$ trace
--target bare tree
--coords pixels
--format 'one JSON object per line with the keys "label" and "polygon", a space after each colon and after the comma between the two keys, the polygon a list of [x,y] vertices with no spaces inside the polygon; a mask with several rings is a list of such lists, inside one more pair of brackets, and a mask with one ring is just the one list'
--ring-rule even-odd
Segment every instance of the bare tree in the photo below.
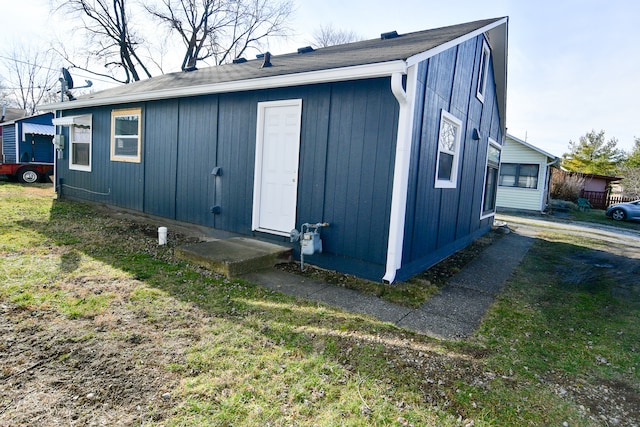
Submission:
{"label": "bare tree", "polygon": [[60,68],[58,67],[53,55],[49,52],[38,51],[31,47],[23,44],[19,47],[15,47],[12,51],[4,55],[5,61],[3,61],[5,71],[4,75],[6,80],[4,92],[9,105],[24,109],[29,116],[37,112],[37,107],[41,102],[55,101],[55,89],[58,82]]}
{"label": "bare tree", "polygon": [[107,77],[121,83],[127,83],[151,77],[151,74],[137,50],[144,44],[144,40],[133,30],[129,17],[129,1],[125,0],[63,0],[58,8],[59,11],[77,13],[83,21],[83,30],[88,34],[88,39],[86,57],[101,61],[107,69],[107,72],[98,72],[90,68],[89,60],[82,63],[75,62],[68,53],[62,49],[58,51],[69,62],[74,66],[96,75]]}
{"label": "bare tree", "polygon": [[322,25],[314,31],[311,43],[315,48],[319,48],[359,41],[364,40],[361,36],[352,31],[335,29],[331,24],[324,26]]}
{"label": "bare tree", "polygon": [[203,0],[199,3],[195,0],[161,0],[159,5],[152,4],[145,6],[147,11],[178,33],[186,47],[181,66],[182,70],[194,67],[198,59],[205,59],[213,55],[213,50],[209,42],[212,33],[216,33],[229,24],[222,0]]}
{"label": "bare tree", "polygon": [[197,62],[213,58],[217,64],[222,64],[242,55],[250,47],[259,47],[261,42],[268,37],[285,36],[288,30],[286,23],[293,11],[293,0],[161,0],[157,5],[152,4],[145,7],[151,14],[177,32],[186,47],[181,66],[183,70],[194,68]]}

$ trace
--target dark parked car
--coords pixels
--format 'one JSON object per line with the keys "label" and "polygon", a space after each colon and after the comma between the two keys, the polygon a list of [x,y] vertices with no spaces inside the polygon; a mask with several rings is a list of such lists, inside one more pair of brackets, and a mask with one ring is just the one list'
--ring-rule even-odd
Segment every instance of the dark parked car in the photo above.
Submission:
{"label": "dark parked car", "polygon": [[635,201],[622,203],[611,205],[605,212],[606,216],[610,217],[617,221],[628,220],[640,220],[640,199]]}

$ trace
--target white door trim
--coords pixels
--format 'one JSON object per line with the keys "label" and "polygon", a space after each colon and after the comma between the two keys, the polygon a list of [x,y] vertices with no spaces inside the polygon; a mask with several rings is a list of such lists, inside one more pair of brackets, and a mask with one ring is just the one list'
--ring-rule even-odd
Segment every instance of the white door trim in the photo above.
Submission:
{"label": "white door trim", "polygon": [[297,173],[299,162],[300,136],[302,105],[302,99],[290,99],[286,100],[262,102],[258,103],[256,135],[256,149],[255,158],[254,181],[252,230],[278,235],[289,236],[289,232],[295,228],[296,211],[292,212],[292,219],[289,230],[276,230],[262,227],[260,223],[262,192],[263,164],[263,159],[265,139],[264,135],[265,117],[265,111],[271,107],[297,107],[299,112],[298,122],[297,143],[292,157],[296,163],[295,192],[292,196],[295,200],[294,209],[297,204]]}

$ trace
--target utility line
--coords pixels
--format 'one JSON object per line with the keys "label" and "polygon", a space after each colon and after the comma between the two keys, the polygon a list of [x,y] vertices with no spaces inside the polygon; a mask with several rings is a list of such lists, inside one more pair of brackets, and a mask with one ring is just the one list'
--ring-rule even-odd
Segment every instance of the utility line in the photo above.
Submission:
{"label": "utility line", "polygon": [[[60,71],[60,68],[52,68],[38,65],[25,61],[20,60],[2,55],[0,55],[0,58],[31,66],[37,66],[43,69],[54,71]],[[85,78],[90,78],[93,80],[105,83],[114,83],[114,80],[108,80],[104,79],[96,78],[92,75],[84,75],[73,72],[80,77]],[[20,89],[18,88],[11,88],[14,89]],[[72,67],[73,69],[78,67]]]}
{"label": "utility line", "polygon": [[54,69],[54,68],[47,67],[20,60],[13,58],[1,55],[0,54],[0,58],[31,66],[37,66],[43,69],[46,69],[52,71],[59,71],[59,68]]}

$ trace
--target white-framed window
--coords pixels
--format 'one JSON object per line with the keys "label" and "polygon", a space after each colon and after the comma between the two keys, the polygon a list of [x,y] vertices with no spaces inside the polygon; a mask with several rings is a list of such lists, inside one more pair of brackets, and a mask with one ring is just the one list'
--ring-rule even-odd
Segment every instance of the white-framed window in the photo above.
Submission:
{"label": "white-framed window", "polygon": [[488,143],[486,163],[486,168],[483,192],[483,200],[481,218],[487,217],[495,213],[496,199],[498,183],[498,174],[500,166],[501,149],[502,147],[493,139],[489,138]]}
{"label": "white-framed window", "polygon": [[92,146],[92,137],[91,116],[84,116],[83,124],[77,123],[71,124],[69,127],[69,144],[70,150],[69,169],[88,172],[91,172]]}
{"label": "white-framed window", "polygon": [[520,188],[537,189],[540,164],[502,163],[500,170],[500,174],[499,185],[505,187],[516,187]]}
{"label": "white-framed window", "polygon": [[439,132],[435,182],[435,188],[455,188],[457,184],[458,167],[461,141],[462,122],[457,118],[442,109]]}
{"label": "white-framed window", "polygon": [[487,84],[488,76],[489,65],[490,55],[490,49],[487,43],[483,40],[482,52],[479,66],[477,84],[477,91],[476,95],[478,99],[483,103]]}
{"label": "white-framed window", "polygon": [[129,109],[113,110],[111,117],[111,144],[110,157],[111,161],[130,162],[141,163],[141,135],[142,123],[141,108],[133,108]]}

